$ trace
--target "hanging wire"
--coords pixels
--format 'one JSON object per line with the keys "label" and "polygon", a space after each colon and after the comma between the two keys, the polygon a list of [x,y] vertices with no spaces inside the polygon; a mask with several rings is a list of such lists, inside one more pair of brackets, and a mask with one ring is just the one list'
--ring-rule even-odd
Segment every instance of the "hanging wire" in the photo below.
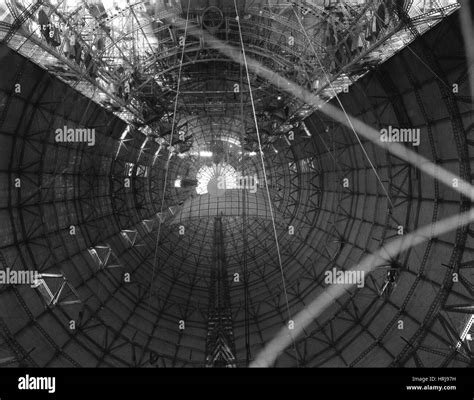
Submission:
{"label": "hanging wire", "polygon": [[[151,280],[150,282],[149,299],[148,304],[150,308],[150,304],[152,293],[152,286],[154,282],[155,271],[157,264],[157,257],[162,223],[161,216],[162,215],[165,201],[165,196],[169,171],[169,166],[171,158],[171,154],[170,153],[166,164],[164,181],[160,209],[160,216],[158,219],[158,227],[155,247]],[[186,16],[184,37],[178,75],[177,87],[174,106],[172,125],[169,143],[169,148],[172,146],[174,133],[176,125],[176,119],[178,103],[180,92],[182,69],[184,58],[186,44],[186,40],[188,28],[190,4],[192,1],[188,0],[188,4]]]}
{"label": "hanging wire", "polygon": [[318,63],[325,76],[326,80],[330,86],[331,90],[333,91],[337,101],[341,108],[349,123],[350,127],[354,134],[356,138],[378,181],[381,186],[384,193],[387,198],[390,208],[394,207],[392,200],[375,167],[370,159],[368,154],[364,147],[362,142],[351,121],[333,85],[328,73],[325,69],[317,52],[297,12],[295,8],[293,8],[294,13],[296,18],[297,19],[308,42],[310,47],[313,52]]}
{"label": "hanging wire", "polygon": [[[234,0],[234,4],[236,15],[236,19],[238,26],[243,59],[245,67],[249,90],[250,99],[252,108],[254,121],[257,135],[259,150],[267,195],[272,222],[273,229],[277,252],[278,259],[281,275],[288,317],[289,321],[291,320],[291,315],[283,267],[275,220],[273,207],[269,189],[262,147],[260,134],[253,95],[249,71],[243,38],[239,15],[236,0]],[[295,342],[290,330],[288,331],[292,341],[295,354],[295,359],[298,367],[299,366],[298,359],[298,355]]]}
{"label": "hanging wire", "polygon": [[[246,356],[246,364],[249,365],[251,360],[250,337],[249,300],[248,275],[247,260],[248,237],[247,230],[247,214],[246,216],[247,203],[245,187],[242,187],[242,220],[243,256],[244,287],[244,306],[245,320],[244,325]],[[242,153],[241,164],[242,175],[244,173],[245,165],[244,133],[246,132],[246,125],[244,116],[243,81],[243,67],[241,64],[239,67],[240,91],[241,94],[240,99],[241,127],[240,132],[241,150]]]}

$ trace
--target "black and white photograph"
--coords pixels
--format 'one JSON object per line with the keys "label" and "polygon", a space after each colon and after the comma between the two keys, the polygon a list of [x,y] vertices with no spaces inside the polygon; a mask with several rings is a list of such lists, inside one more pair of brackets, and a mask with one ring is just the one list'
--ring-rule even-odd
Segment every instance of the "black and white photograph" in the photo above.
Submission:
{"label": "black and white photograph", "polygon": [[474,1],[461,0],[0,0],[0,400],[23,398],[71,398],[67,392],[93,396],[99,386],[129,385],[137,396],[165,384],[247,382],[277,385],[292,381],[348,390],[353,395],[395,393],[398,397],[474,399]]}

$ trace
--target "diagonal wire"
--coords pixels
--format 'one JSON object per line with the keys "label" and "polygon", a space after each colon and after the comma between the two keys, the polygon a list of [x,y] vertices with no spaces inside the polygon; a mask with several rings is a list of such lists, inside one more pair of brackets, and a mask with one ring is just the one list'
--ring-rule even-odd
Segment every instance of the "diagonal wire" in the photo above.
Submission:
{"label": "diagonal wire", "polygon": [[[167,184],[169,172],[169,166],[171,158],[171,153],[166,163],[165,173],[160,210],[160,215],[158,219],[158,227],[154,254],[152,274],[150,284],[148,305],[150,308],[150,304],[152,293],[152,288],[154,281],[155,271],[157,264],[157,257],[162,223],[161,216],[163,212]],[[186,42],[186,38],[188,29],[189,13],[191,1],[188,1],[185,26],[184,37],[178,75],[177,87],[174,106],[172,125],[169,143],[169,147],[172,146],[175,127],[176,125],[176,119],[177,109],[180,91],[182,70],[185,52]]]}
{"label": "diagonal wire", "polygon": [[[247,252],[248,244],[247,221],[247,200],[244,186],[242,189],[242,228],[243,250],[243,260],[244,282],[244,300],[245,318],[244,328],[246,355],[246,362],[249,366],[251,358],[250,338],[249,319],[249,294],[248,279],[249,277],[247,265]],[[246,122],[244,118],[244,110],[243,75],[243,67],[241,64],[239,70],[240,92],[240,110],[241,122],[240,137],[242,153],[241,164],[242,174],[244,173],[245,167],[244,135],[246,128]]]}
{"label": "diagonal wire", "polygon": [[[264,178],[265,185],[268,199],[274,234],[279,264],[282,280],[282,285],[284,293],[287,311],[289,320],[291,320],[291,314],[288,297],[282,261],[275,220],[273,207],[269,189],[262,147],[255,106],[251,84],[250,76],[242,33],[239,14],[236,1],[234,0],[234,3],[236,15],[236,19],[238,26],[243,59],[245,66],[247,80],[248,82],[250,99],[252,107],[254,121],[257,135],[259,150]],[[289,334],[293,343],[293,347],[295,352],[295,359],[298,367],[299,366],[298,359],[298,355],[295,342],[290,329]]]}
{"label": "diagonal wire", "polygon": [[394,206],[389,194],[369,156],[364,147],[362,142],[351,121],[331,81],[329,76],[325,69],[311,40],[306,30],[303,25],[299,16],[294,8],[293,9],[294,13],[311,48],[321,69],[323,72],[328,83],[333,91],[338,102],[347,119],[354,134],[361,148],[373,171],[386,196],[391,208],[395,207]]}

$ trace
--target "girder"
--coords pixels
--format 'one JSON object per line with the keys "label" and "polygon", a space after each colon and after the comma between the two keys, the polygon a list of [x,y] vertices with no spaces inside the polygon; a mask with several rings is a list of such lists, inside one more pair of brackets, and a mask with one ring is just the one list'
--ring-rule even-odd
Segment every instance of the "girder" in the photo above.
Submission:
{"label": "girder", "polygon": [[[0,11],[0,56],[16,69],[0,65],[0,99],[0,253],[2,268],[36,271],[66,283],[77,292],[80,302],[62,302],[50,282],[34,289],[28,287],[0,289],[0,365],[125,367],[246,366],[288,321],[326,288],[325,272],[346,269],[399,236],[469,208],[468,201],[400,159],[364,140],[359,143],[353,132],[251,72],[248,83],[244,67],[225,57],[207,33],[238,50],[242,44],[248,57],[331,102],[378,129],[388,125],[422,128],[421,155],[471,181],[472,97],[468,90],[468,62],[462,54],[454,4],[417,11],[417,2],[406,2],[403,10],[391,10],[387,1],[348,2],[341,6],[317,1],[292,3],[259,1],[238,2],[239,21],[232,2],[191,2],[189,22],[207,35],[185,35],[178,20],[185,18],[188,1],[139,3],[112,10],[83,1],[84,7],[60,7],[52,0],[22,8],[22,2],[9,2]],[[473,364],[471,346],[473,231],[470,225],[380,262],[361,288],[351,288],[310,324],[278,360],[276,366],[464,366]],[[256,176],[256,196],[199,194],[197,188],[213,191],[211,171],[224,171],[225,178],[236,186],[244,175]],[[56,142],[54,129],[63,126],[95,128],[97,146]],[[37,29],[40,9],[59,26],[60,45]],[[91,58],[71,57],[71,36]],[[385,9],[388,20],[373,13]],[[257,128],[255,124],[250,94],[254,100]],[[10,184],[20,178],[20,188]],[[47,289],[54,295],[48,302]]]}

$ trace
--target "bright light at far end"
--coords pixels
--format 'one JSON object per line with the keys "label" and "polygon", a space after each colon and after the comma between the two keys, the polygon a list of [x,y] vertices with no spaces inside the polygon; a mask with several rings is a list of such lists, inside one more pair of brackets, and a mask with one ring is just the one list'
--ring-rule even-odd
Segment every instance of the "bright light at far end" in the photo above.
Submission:
{"label": "bright light at far end", "polygon": [[210,151],[200,151],[199,153],[200,157],[212,157],[213,155],[214,154]]}

